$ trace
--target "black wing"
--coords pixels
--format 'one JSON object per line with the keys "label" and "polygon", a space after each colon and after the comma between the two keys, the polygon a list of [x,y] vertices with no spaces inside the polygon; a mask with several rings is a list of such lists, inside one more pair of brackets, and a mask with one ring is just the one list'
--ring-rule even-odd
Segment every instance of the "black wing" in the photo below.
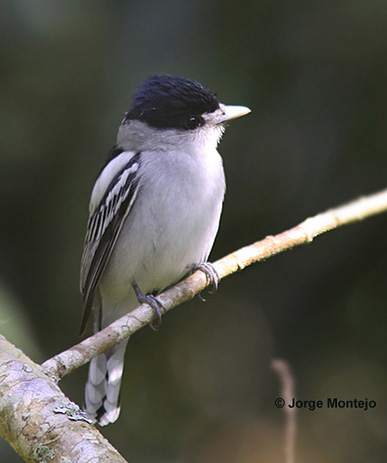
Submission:
{"label": "black wing", "polygon": [[139,189],[137,173],[140,165],[140,152],[133,155],[130,159],[117,173],[111,181],[98,205],[92,212],[89,217],[82,258],[81,269],[81,290],[84,306],[81,327],[81,335],[84,331],[90,316],[93,301],[94,293],[114,247],[124,222],[135,200]]}

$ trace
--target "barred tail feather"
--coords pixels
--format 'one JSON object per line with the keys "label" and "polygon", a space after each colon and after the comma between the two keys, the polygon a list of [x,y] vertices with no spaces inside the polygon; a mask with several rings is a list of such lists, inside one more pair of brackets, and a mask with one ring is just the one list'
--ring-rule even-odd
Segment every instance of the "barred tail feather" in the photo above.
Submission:
{"label": "barred tail feather", "polygon": [[85,390],[85,399],[84,410],[93,420],[103,426],[116,421],[120,412],[119,395],[124,363],[124,356],[128,339],[120,344],[99,355],[90,362],[89,374]]}

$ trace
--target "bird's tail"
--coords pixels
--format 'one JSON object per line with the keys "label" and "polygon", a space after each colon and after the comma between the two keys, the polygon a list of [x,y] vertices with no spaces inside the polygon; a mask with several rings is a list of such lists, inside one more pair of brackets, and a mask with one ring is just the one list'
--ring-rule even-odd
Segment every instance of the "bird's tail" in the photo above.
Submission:
{"label": "bird's tail", "polygon": [[103,426],[116,421],[120,412],[119,395],[124,363],[124,356],[128,340],[127,340],[103,353],[91,360],[90,365],[88,378],[85,390],[85,396],[84,411],[96,422]]}

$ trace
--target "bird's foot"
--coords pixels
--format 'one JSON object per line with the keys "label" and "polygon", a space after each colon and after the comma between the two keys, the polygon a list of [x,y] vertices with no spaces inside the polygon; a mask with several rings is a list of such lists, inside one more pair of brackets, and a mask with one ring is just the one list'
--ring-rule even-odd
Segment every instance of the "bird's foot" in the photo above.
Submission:
{"label": "bird's foot", "polygon": [[153,295],[144,295],[135,281],[132,285],[133,289],[135,292],[137,299],[140,304],[147,304],[154,310],[155,314],[155,319],[150,323],[150,327],[156,332],[160,327],[162,322],[162,312],[166,310],[162,303]]}
{"label": "bird's foot", "polygon": [[[217,290],[219,286],[220,278],[215,268],[211,263],[207,262],[202,263],[193,265],[193,272],[198,270],[202,271],[206,275],[207,285],[212,287],[208,290],[209,294],[214,294]],[[199,293],[199,297],[205,302],[205,298]]]}

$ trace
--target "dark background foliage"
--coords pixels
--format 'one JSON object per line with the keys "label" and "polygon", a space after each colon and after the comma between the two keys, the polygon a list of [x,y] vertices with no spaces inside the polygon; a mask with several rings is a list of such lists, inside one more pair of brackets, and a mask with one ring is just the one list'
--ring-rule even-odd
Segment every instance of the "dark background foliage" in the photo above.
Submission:
{"label": "dark background foliage", "polygon": [[[78,291],[78,274],[90,189],[108,151],[114,143],[117,128],[135,87],[149,74],[168,73],[194,78],[213,89],[224,103],[248,105],[253,114],[231,123],[220,146],[229,185],[220,229],[212,255],[213,260],[241,246],[283,230],[316,213],[386,186],[387,152],[387,3],[382,1],[245,0],[237,1],[102,1],[19,0],[2,3],[0,15],[1,93],[0,116],[0,331],[39,363],[78,341],[81,301]],[[270,369],[271,358],[285,357],[294,368],[298,399],[375,399],[375,410],[298,410],[297,462],[385,462],[387,457],[386,338],[386,214],[323,236],[310,245],[281,255],[223,281],[219,291],[204,303],[197,299],[165,316],[163,326],[157,334],[146,328],[132,338],[126,361],[120,421],[102,431],[129,461],[143,463],[283,462],[283,414],[273,406],[281,387]],[[81,404],[86,373],[84,368],[62,381],[64,392]],[[11,463],[21,461],[4,442],[0,444],[0,460]]]}

